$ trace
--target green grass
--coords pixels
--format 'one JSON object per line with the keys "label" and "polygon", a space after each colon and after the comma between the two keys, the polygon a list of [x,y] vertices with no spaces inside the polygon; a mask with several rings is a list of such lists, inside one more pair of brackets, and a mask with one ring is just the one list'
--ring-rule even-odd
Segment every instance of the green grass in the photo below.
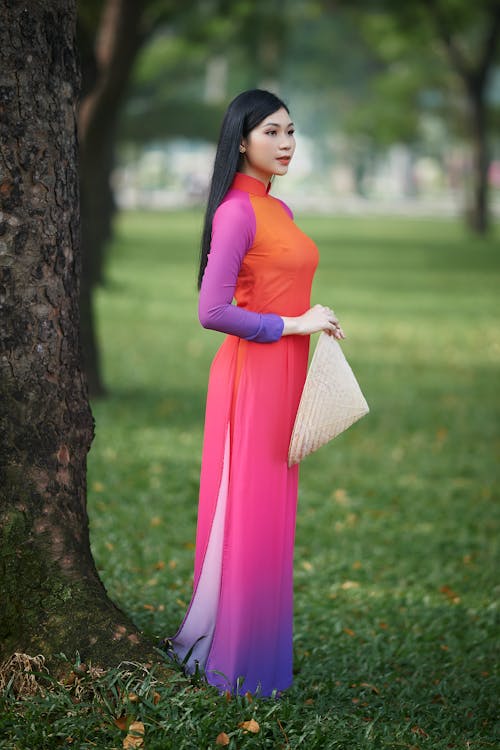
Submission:
{"label": "green grass", "polygon": [[[322,256],[312,299],[333,306],[348,336],[344,348],[372,409],[369,416],[305,461],[301,469],[295,567],[295,683],[280,702],[225,698],[177,677],[154,686],[161,700],[154,704],[148,680],[139,683],[140,701],[128,704],[126,678],[114,672],[98,683],[95,696],[75,705],[63,689],[19,706],[7,699],[0,722],[7,748],[120,748],[125,734],[112,722],[122,711],[145,722],[147,750],[216,748],[215,739],[222,730],[231,738],[230,748],[340,749],[389,748],[428,749],[498,747],[496,648],[498,644],[498,527],[499,319],[500,251],[493,238],[484,242],[466,235],[460,225],[445,221],[309,217],[297,221],[317,241]],[[200,215],[186,212],[167,215],[141,213],[122,215],[110,259],[108,284],[97,299],[108,399],[93,405],[98,430],[89,459],[89,509],[94,556],[110,594],[150,636],[161,637],[176,631],[190,596],[205,393],[209,364],[222,336],[202,330],[197,322],[195,276]],[[245,734],[238,724],[254,717],[261,727],[258,734]]]}

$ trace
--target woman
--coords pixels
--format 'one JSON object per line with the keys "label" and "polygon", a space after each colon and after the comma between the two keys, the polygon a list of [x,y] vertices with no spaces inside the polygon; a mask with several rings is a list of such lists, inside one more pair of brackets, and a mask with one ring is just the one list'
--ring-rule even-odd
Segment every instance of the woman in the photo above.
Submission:
{"label": "woman", "polygon": [[202,325],[228,334],[212,363],[208,390],[200,488],[193,596],[180,630],[167,644],[190,672],[203,669],[209,683],[223,690],[257,692],[265,696],[286,689],[292,682],[292,567],[297,495],[298,468],[287,466],[288,445],[306,374],[310,334],[323,329],[338,338],[345,337],[331,308],[319,305],[310,308],[311,285],[318,258],[316,245],[294,224],[291,209],[268,193],[272,176],[286,174],[295,149],[294,128],[286,104],[268,91],[252,90],[238,95],[230,104],[223,121],[216,156],[203,233],[199,279],[199,315]]}

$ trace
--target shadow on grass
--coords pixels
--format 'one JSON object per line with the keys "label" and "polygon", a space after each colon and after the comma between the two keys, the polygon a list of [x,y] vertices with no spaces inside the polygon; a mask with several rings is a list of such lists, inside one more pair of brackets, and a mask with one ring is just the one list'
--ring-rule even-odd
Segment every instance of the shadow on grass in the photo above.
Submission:
{"label": "shadow on grass", "polygon": [[101,419],[110,418],[137,426],[154,428],[161,427],[181,428],[198,427],[203,424],[206,393],[197,387],[187,388],[174,387],[163,390],[148,388],[121,389],[115,387],[108,397],[93,403],[94,410]]}

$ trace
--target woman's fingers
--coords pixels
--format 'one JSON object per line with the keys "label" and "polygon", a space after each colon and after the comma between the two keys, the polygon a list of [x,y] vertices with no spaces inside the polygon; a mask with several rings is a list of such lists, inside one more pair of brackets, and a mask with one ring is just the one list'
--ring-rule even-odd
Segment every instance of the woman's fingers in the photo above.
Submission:
{"label": "woman's fingers", "polygon": [[319,304],[315,304],[304,316],[307,321],[305,332],[310,333],[322,330],[338,339],[343,339],[345,336],[337,317],[333,309],[327,306]]}
{"label": "woman's fingers", "polygon": [[342,339],[346,337],[341,327],[338,319],[335,313],[331,308],[327,306],[317,305],[323,313],[327,317],[328,325],[323,329],[328,333],[338,339]]}
{"label": "woman's fingers", "polygon": [[318,305],[316,306],[322,310],[324,314],[326,314],[330,322],[338,324],[339,322],[337,317],[334,311],[330,308],[326,306]]}

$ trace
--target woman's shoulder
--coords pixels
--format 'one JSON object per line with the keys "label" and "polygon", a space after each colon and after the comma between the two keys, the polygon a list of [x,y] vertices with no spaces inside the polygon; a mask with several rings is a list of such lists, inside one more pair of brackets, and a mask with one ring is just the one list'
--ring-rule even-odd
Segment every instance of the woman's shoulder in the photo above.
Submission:
{"label": "woman's shoulder", "polygon": [[214,215],[214,221],[220,222],[221,220],[225,222],[231,222],[235,221],[239,223],[244,222],[255,224],[255,215],[253,207],[248,194],[237,190],[229,190],[224,198],[217,208]]}

